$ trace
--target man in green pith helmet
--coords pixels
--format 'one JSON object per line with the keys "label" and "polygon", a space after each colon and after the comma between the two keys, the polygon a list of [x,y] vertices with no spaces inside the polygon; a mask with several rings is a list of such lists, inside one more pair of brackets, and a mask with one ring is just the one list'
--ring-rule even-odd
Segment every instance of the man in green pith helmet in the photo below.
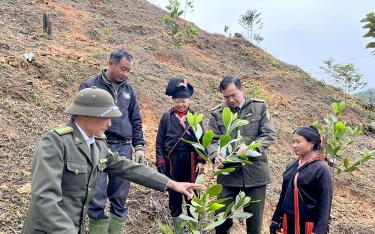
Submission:
{"label": "man in green pith helmet", "polygon": [[[87,213],[88,204],[92,196],[92,192],[96,185],[100,174],[104,172],[115,175],[156,190],[163,191],[169,188],[184,194],[191,198],[194,194],[192,190],[201,186],[196,184],[176,182],[148,167],[119,156],[117,152],[112,152],[108,149],[104,132],[110,126],[112,117],[121,116],[121,111],[115,106],[112,96],[106,91],[92,86],[78,92],[73,103],[64,112],[73,116],[66,126],[54,129],[46,133],[41,139],[35,151],[32,166],[32,187],[31,200],[27,216],[24,224],[22,233],[52,233],[71,234],[82,233],[81,227]],[[104,225],[99,225],[101,229],[95,229],[97,233],[106,234],[108,230],[108,220],[103,220]]]}

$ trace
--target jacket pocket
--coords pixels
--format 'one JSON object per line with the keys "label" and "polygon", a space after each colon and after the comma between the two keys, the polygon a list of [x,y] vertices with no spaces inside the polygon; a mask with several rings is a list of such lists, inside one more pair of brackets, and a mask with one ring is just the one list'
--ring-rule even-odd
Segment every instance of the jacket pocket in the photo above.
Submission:
{"label": "jacket pocket", "polygon": [[63,174],[62,183],[62,190],[72,190],[72,189],[78,192],[80,192],[85,189],[86,184],[87,185],[89,178],[88,167],[87,163],[83,162],[71,161],[68,160],[66,163],[66,169]]}
{"label": "jacket pocket", "polygon": [[78,174],[87,173],[88,171],[87,164],[82,162],[68,161],[67,162],[67,170],[76,174]]}

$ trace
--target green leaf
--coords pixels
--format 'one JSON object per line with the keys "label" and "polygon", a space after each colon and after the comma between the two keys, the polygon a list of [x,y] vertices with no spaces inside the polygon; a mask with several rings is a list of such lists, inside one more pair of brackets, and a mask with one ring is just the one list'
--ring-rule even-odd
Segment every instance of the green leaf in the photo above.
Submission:
{"label": "green leaf", "polygon": [[226,131],[229,127],[232,121],[232,115],[233,115],[229,108],[230,107],[226,107],[223,109],[222,116],[223,122],[226,129]]}
{"label": "green leaf", "polygon": [[202,133],[203,135],[203,130],[200,124],[197,124],[196,126],[196,130],[194,132],[197,139],[201,139]]}
{"label": "green leaf", "polygon": [[227,131],[227,134],[231,134],[231,133],[235,128],[243,126],[248,124],[249,122],[250,121],[239,119],[235,119],[237,120],[234,120]]}
{"label": "green leaf", "polygon": [[262,155],[262,154],[254,150],[249,150],[245,152],[245,155],[249,157],[258,157]]}
{"label": "green leaf", "polygon": [[180,219],[193,222],[197,223],[199,221],[189,216],[182,214],[178,216]]}
{"label": "green leaf", "polygon": [[216,211],[222,209],[224,206],[225,208],[225,205],[217,203],[214,203],[209,206],[207,211]]}
{"label": "green leaf", "polygon": [[195,207],[202,207],[202,202],[198,197],[194,196],[191,201],[191,204]]}
{"label": "green leaf", "polygon": [[203,229],[204,231],[211,230],[220,225],[223,223],[224,223],[225,219],[221,219],[223,220],[218,220],[210,223]]}
{"label": "green leaf", "polygon": [[221,135],[219,141],[219,146],[222,148],[229,143],[232,139],[233,138],[229,135],[225,134],[223,135]]}
{"label": "green leaf", "polygon": [[195,183],[199,184],[203,184],[204,182],[204,175],[203,174],[199,174],[196,178],[196,179]]}
{"label": "green leaf", "polygon": [[197,215],[196,208],[192,206],[190,206],[189,209],[190,213],[193,217],[195,220],[199,220],[198,213]]}
{"label": "green leaf", "polygon": [[208,194],[210,198],[215,196],[219,196],[217,195],[221,194],[223,186],[220,184],[216,184],[207,189],[206,194]]}
{"label": "green leaf", "polygon": [[253,215],[250,213],[241,211],[237,211],[233,213],[230,217],[230,218],[235,219],[247,219],[251,217]]}
{"label": "green leaf", "polygon": [[231,172],[235,171],[235,168],[226,168],[222,169],[218,169],[218,170],[214,172],[213,176],[217,176],[221,174],[226,175],[230,173]]}
{"label": "green leaf", "polygon": [[215,134],[212,130],[207,130],[209,131],[206,131],[203,137],[202,142],[203,148],[206,149],[211,143]]}
{"label": "green leaf", "polygon": [[167,225],[162,223],[158,218],[156,221],[156,222],[158,226],[162,233],[163,234],[173,234],[173,232],[172,228]]}

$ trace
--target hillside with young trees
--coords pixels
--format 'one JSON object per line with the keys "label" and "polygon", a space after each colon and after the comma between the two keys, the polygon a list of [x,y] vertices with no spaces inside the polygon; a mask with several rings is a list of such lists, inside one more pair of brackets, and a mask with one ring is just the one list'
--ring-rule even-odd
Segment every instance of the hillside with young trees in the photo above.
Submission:
{"label": "hillside with young trees", "polygon": [[[154,143],[161,114],[170,108],[170,99],[164,94],[167,82],[175,73],[184,76],[194,87],[193,109],[207,116],[211,109],[222,101],[218,88],[220,80],[226,75],[235,75],[243,80],[245,94],[267,101],[278,135],[278,141],[269,150],[269,161],[274,179],[267,192],[264,228],[266,234],[281,187],[281,177],[288,161],[294,157],[290,145],[292,132],[295,128],[310,124],[316,120],[321,121],[330,110],[330,103],[344,100],[341,91],[314,79],[298,67],[284,63],[246,40],[240,34],[232,37],[216,34],[210,34],[198,28],[197,33],[188,44],[176,46],[161,21],[168,13],[144,0],[90,0],[86,1],[66,0],[2,0],[0,4],[0,103],[0,124],[3,135],[0,139],[1,160],[0,169],[0,233],[19,233],[29,204],[31,185],[31,165],[33,149],[43,133],[66,122],[69,116],[63,114],[63,110],[72,100],[81,82],[97,73],[106,66],[109,53],[116,47],[125,47],[133,53],[135,59],[129,80],[136,87],[141,107],[144,133],[147,142],[146,151],[149,165],[153,167],[155,160]],[[375,233],[375,159],[353,173],[335,176],[335,193],[332,212],[331,233]],[[159,233],[154,219],[166,220],[169,213],[167,206],[167,196],[133,184],[129,198],[130,216],[126,224],[126,233]],[[354,125],[365,127],[375,120],[375,113],[367,110],[359,99],[348,96],[348,107],[344,113],[344,119]],[[375,149],[374,133],[367,131],[354,147]],[[48,13],[52,26],[52,37],[43,34],[43,13]],[[193,24],[177,19],[183,29]],[[242,224],[236,223],[236,233],[243,233]],[[27,61],[23,55],[32,52],[32,62]]]}

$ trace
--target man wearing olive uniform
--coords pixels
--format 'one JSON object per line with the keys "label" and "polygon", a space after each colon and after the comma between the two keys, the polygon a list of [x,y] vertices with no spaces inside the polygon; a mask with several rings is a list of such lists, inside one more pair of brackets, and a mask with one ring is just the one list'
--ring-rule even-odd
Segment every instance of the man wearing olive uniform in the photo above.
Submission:
{"label": "man wearing olive uniform", "polygon": [[[171,180],[165,176],[141,164],[130,161],[109,150],[105,140],[104,132],[111,124],[111,117],[121,116],[121,112],[116,107],[110,94],[103,90],[93,87],[82,90],[77,94],[73,104],[68,107],[64,112],[72,115],[71,119],[65,127],[57,128],[46,133],[41,139],[35,151],[32,166],[32,187],[31,200],[27,216],[24,224],[22,233],[40,233],[71,234],[82,233],[81,226],[87,212],[87,207],[100,174],[106,172],[129,180],[159,191],[164,191],[169,188],[185,194],[191,198],[193,194],[192,190],[198,185],[187,183],[179,183]],[[103,220],[107,227],[97,231],[103,234],[107,233],[108,220]]]}
{"label": "man wearing olive uniform", "polygon": [[[276,133],[266,105],[263,101],[250,98],[243,95],[240,79],[233,77],[225,77],[220,84],[220,91],[224,98],[225,102],[221,105],[213,109],[210,117],[209,128],[215,132],[213,144],[209,146],[208,151],[211,158],[215,159],[215,162],[220,163],[225,159],[222,156],[217,154],[219,136],[225,134],[226,130],[221,116],[224,107],[229,107],[232,112],[238,113],[238,118],[248,120],[249,124],[238,128],[232,132],[232,137],[236,139],[237,130],[240,130],[242,137],[248,137],[251,139],[247,144],[257,140],[261,141],[261,146],[255,150],[263,155],[250,159],[252,165],[241,165],[231,164],[227,166],[236,168],[236,170],[228,175],[218,175],[218,183],[223,185],[223,190],[220,196],[221,198],[232,197],[234,200],[239,191],[244,191],[253,201],[258,200],[260,202],[252,203],[243,209],[254,215],[246,220],[247,229],[247,233],[252,234],[256,234],[261,233],[266,188],[266,184],[271,183],[271,177],[268,164],[267,156],[265,150],[276,140]],[[216,228],[216,233],[221,234],[229,233],[233,222],[230,218],[225,222]]]}

